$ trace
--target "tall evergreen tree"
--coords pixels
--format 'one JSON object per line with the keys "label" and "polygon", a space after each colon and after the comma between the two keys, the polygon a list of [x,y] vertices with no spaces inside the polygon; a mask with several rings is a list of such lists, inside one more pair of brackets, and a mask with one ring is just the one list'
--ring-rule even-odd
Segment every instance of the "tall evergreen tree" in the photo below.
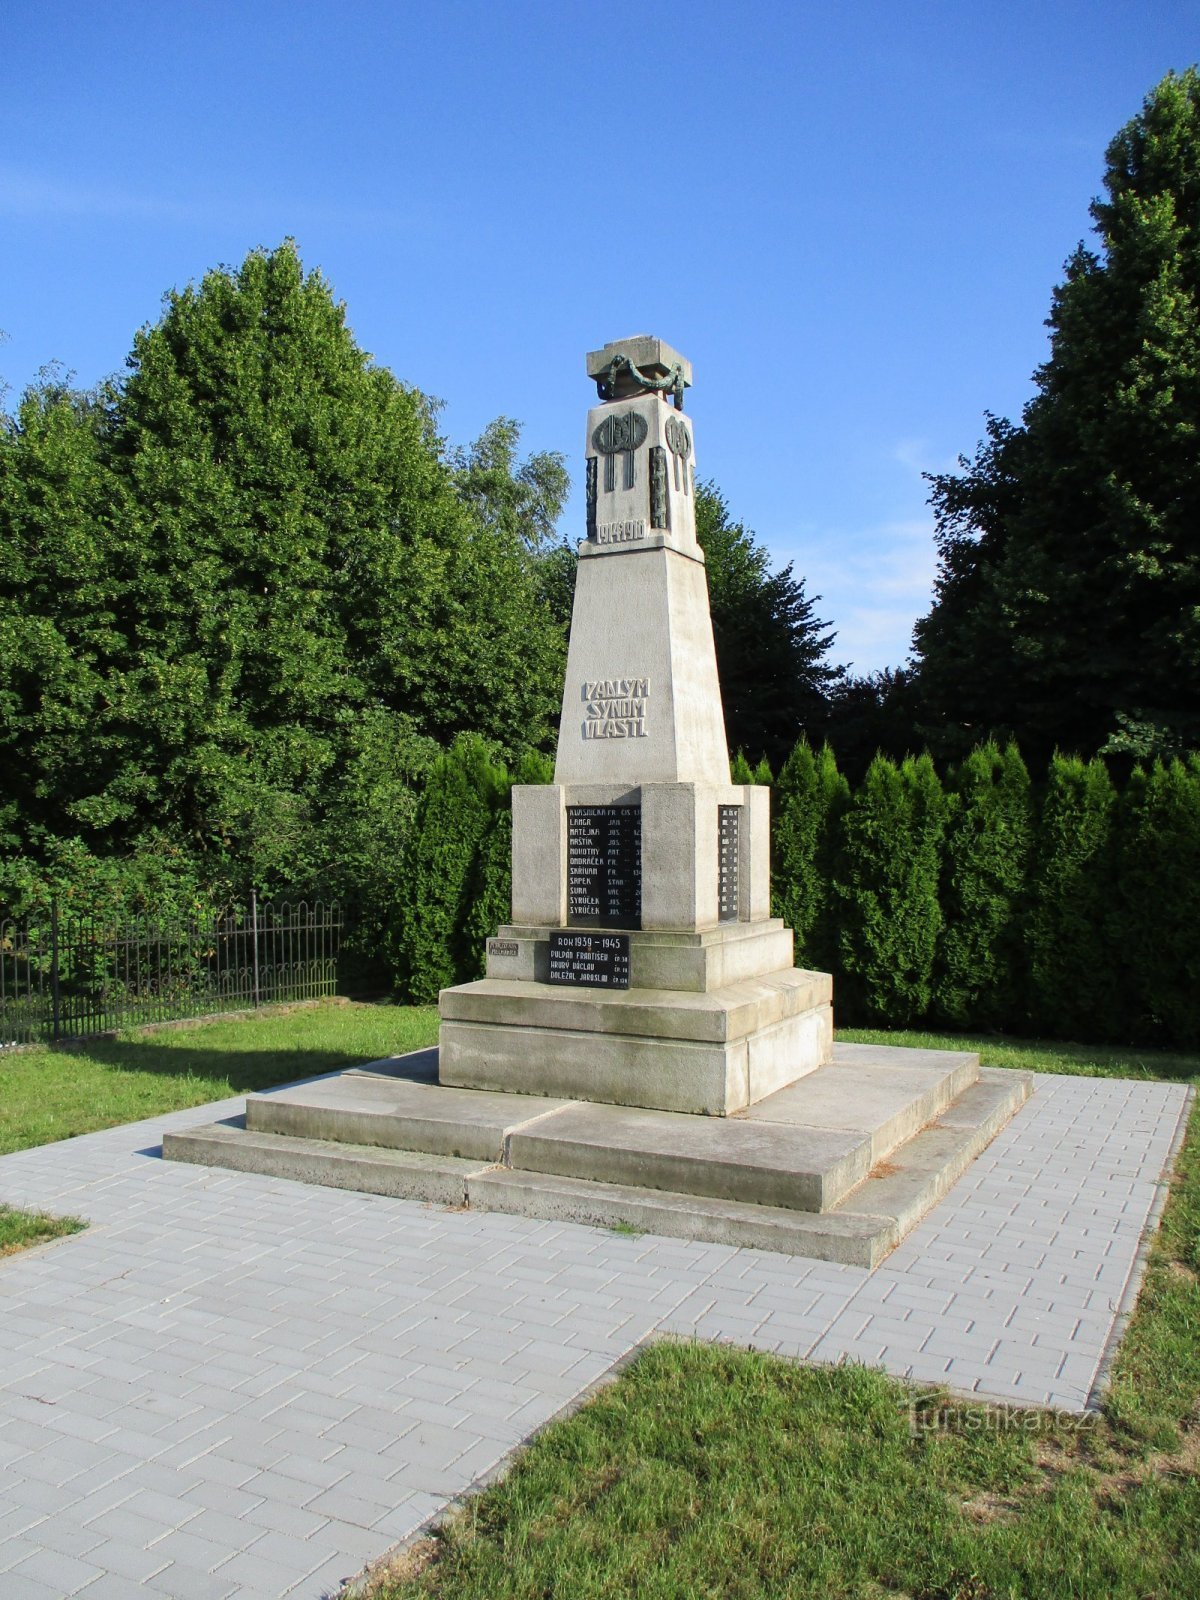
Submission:
{"label": "tall evergreen tree", "polygon": [[1052,302],[1050,352],[1020,426],[989,417],[987,439],[962,472],[933,478],[940,569],[933,611],[916,628],[916,646],[928,735],[945,749],[966,749],[989,731],[1017,735],[1028,758],[1044,759],[1056,745],[1088,755],[1102,749],[1145,754],[1200,745],[1200,73],[1166,76],[1108,147],[1104,198],[1092,204],[1099,249],[1077,248]]}
{"label": "tall evergreen tree", "polygon": [[833,879],[841,821],[850,800],[849,784],[839,771],[832,751],[827,744],[817,754],[804,738],[798,741],[779,774],[772,797],[772,910],[794,930],[794,959],[798,966],[819,971],[830,971],[836,960],[836,932]]}
{"label": "tall evergreen tree", "polygon": [[938,954],[935,1000],[936,1011],[953,1026],[998,1029],[1024,1020],[1022,936],[1033,825],[1029,776],[1015,744],[1002,751],[991,743],[974,751],[951,773],[947,784],[949,801],[941,898],[944,926]]}
{"label": "tall evergreen tree", "polygon": [[401,871],[399,915],[395,929],[394,966],[406,997],[416,1003],[434,1003],[439,990],[476,974],[478,958],[470,928],[474,900],[479,894],[481,878],[480,852],[488,838],[497,811],[507,802],[511,779],[482,738],[464,733],[434,762],[420,800]]}
{"label": "tall evergreen tree", "polygon": [[934,961],[942,920],[938,894],[946,800],[937,773],[928,755],[896,764],[882,755],[873,761],[844,815],[836,882],[840,993],[845,1016],[900,1027],[922,1017],[929,1009],[933,992]]}
{"label": "tall evergreen tree", "polygon": [[1156,761],[1148,771],[1135,771],[1117,813],[1115,944],[1136,996],[1134,1024],[1139,1036],[1188,1050],[1200,1049],[1200,918],[1197,914],[1197,886],[1200,882],[1200,763],[1186,764],[1177,760],[1167,764]]}
{"label": "tall evergreen tree", "polygon": [[813,613],[818,597],[807,597],[803,580],[795,578],[791,564],[772,572],[769,554],[744,525],[733,521],[727,503],[713,483],[701,483],[696,488],[697,537],[705,553],[711,615],[729,748],[745,751],[752,763],[764,757],[777,770],[804,729],[824,727],[827,697],[844,670],[827,662],[834,635]]}
{"label": "tall evergreen tree", "polygon": [[1056,755],[1051,762],[1037,829],[1027,929],[1032,1019],[1036,1027],[1052,1036],[1088,1040],[1118,1040],[1129,1037],[1129,1008],[1115,957],[1113,938],[1113,827],[1116,792],[1104,762]]}

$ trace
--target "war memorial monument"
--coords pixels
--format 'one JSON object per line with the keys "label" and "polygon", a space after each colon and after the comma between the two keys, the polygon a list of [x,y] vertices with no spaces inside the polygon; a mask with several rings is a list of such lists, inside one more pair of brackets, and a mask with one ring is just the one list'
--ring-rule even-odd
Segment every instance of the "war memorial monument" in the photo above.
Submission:
{"label": "war memorial monument", "polygon": [[770,914],[769,789],[731,782],[704,567],[695,529],[695,436],[683,405],[691,364],[659,339],[644,335],[612,342],[586,358],[598,395],[586,423],[587,527],[579,557],[554,783],[513,789],[512,921],[488,941],[486,977],[441,992],[439,1047],[248,1098],[245,1119],[166,1135],[164,1156],[381,1194],[757,1247],[874,1267],[941,1196],[1031,1092],[1027,1074],[981,1070],[976,1054],[834,1044],[831,976],[794,967],[792,932]]}

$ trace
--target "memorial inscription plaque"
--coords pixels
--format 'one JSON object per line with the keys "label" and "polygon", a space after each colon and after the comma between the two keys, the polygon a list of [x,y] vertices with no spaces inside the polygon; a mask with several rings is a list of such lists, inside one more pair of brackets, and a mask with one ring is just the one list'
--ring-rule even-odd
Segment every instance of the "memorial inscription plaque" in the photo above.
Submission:
{"label": "memorial inscription plaque", "polygon": [[718,900],[720,921],[737,921],[739,914],[739,857],[741,805],[720,805],[718,809]]}
{"label": "memorial inscription plaque", "polygon": [[630,941],[628,935],[554,930],[549,937],[549,982],[624,989],[630,986]]}
{"label": "memorial inscription plaque", "polygon": [[639,806],[567,806],[568,850],[568,922],[571,926],[590,927],[641,928],[641,810]]}

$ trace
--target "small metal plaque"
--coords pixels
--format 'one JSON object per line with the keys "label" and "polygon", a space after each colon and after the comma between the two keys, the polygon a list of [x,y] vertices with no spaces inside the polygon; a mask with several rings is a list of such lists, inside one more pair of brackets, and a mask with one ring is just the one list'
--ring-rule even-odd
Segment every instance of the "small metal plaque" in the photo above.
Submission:
{"label": "small metal plaque", "polygon": [[630,940],[627,934],[553,930],[549,936],[549,982],[554,983],[625,989],[630,986]]}
{"label": "small metal plaque", "polygon": [[487,955],[494,957],[517,957],[520,953],[520,947],[518,941],[504,940],[497,938],[489,938],[487,942]]}
{"label": "small metal plaque", "polygon": [[741,805],[723,805],[718,807],[718,900],[720,921],[737,921],[739,916],[739,870]]}
{"label": "small metal plaque", "polygon": [[641,928],[641,810],[639,806],[567,806],[568,848],[568,924],[573,927]]}

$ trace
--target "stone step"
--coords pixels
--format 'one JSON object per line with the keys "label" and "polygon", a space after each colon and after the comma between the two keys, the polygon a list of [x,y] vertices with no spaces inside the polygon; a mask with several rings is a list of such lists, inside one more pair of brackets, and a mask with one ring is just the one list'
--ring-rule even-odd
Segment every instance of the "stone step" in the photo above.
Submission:
{"label": "stone step", "polygon": [[355,1073],[246,1097],[246,1126],[250,1131],[350,1144],[370,1145],[495,1163],[504,1159],[506,1138],[518,1127],[545,1116],[570,1102],[533,1096],[454,1088],[380,1074]]}
{"label": "stone step", "polygon": [[455,1206],[467,1204],[467,1183],[470,1176],[486,1169],[487,1163],[450,1157],[258,1132],[246,1129],[234,1120],[163,1135],[163,1159],[252,1173],[311,1184]]}
{"label": "stone step", "polygon": [[592,1225],[631,1227],[652,1234],[763,1249],[873,1269],[942,1197],[1029,1097],[1033,1075],[993,1068],[964,1093],[948,1118],[917,1133],[890,1161],[876,1168],[832,1210],[819,1213],[508,1168],[490,1168],[468,1179],[469,1207]]}
{"label": "stone step", "polygon": [[846,1210],[861,1214],[884,1215],[896,1224],[901,1238],[949,1190],[976,1157],[1005,1126],[1033,1091],[1033,1075],[1009,1069],[982,1069],[978,1082],[966,1090],[945,1113],[872,1170],[864,1184],[843,1203]]}
{"label": "stone step", "polygon": [[[707,992],[793,966],[793,935],[779,918],[753,922],[730,922],[699,931],[629,930],[631,985],[640,989]],[[487,978],[521,981],[548,981],[550,934],[559,930],[547,926],[505,925],[487,944]],[[824,989],[832,989],[829,975],[811,974],[823,980]]]}
{"label": "stone step", "polygon": [[[164,1158],[431,1203],[638,1229],[655,1234],[767,1249],[872,1268],[940,1200],[1031,1093],[1033,1075],[1001,1069],[976,1069],[978,1075],[941,1114],[880,1161],[871,1160],[873,1134],[743,1118],[707,1119],[533,1100],[538,1114],[510,1123],[503,1107],[481,1108],[470,1135],[491,1151],[498,1131],[512,1165],[368,1143],[340,1142],[240,1127],[236,1120],[165,1135]],[[419,1058],[413,1056],[283,1091],[289,1098],[318,1096],[330,1112],[333,1085],[355,1086],[354,1117],[389,1092],[438,1090],[437,1084],[412,1082]],[[890,1050],[882,1065],[922,1075],[922,1052],[839,1046],[838,1059],[850,1066],[847,1049]],[[448,1129],[452,1101],[440,1099],[437,1115],[416,1120],[417,1130]],[[824,1211],[799,1209],[797,1196],[826,1200]],[[654,1187],[644,1180],[650,1169],[660,1184],[682,1181],[685,1187]],[[951,1076],[971,1071],[971,1057],[950,1066]],[[856,1063],[868,1082],[873,1067],[868,1057]],[[699,1183],[717,1193],[694,1192],[685,1185]],[[282,1095],[253,1097],[263,1106]],[[853,1187],[843,1187],[853,1172],[861,1173]],[[809,1140],[804,1161],[794,1154]]]}
{"label": "stone step", "polygon": [[871,1268],[898,1243],[898,1235],[887,1219],[830,1213],[818,1214],[791,1209],[503,1168],[492,1168],[469,1180],[470,1209],[611,1228],[631,1229],[658,1236],[764,1250]]}
{"label": "stone step", "polygon": [[872,1163],[870,1139],[858,1131],[817,1129],[728,1118],[709,1118],[606,1104],[577,1103],[512,1134],[508,1148],[508,1166],[547,1174],[815,1212],[827,1211],[866,1177]]}
{"label": "stone step", "polygon": [[817,1129],[852,1129],[870,1135],[872,1166],[926,1125],[939,1117],[980,1077],[979,1054],[837,1042],[829,1063],[757,1103],[733,1114],[735,1120],[795,1124]]}

